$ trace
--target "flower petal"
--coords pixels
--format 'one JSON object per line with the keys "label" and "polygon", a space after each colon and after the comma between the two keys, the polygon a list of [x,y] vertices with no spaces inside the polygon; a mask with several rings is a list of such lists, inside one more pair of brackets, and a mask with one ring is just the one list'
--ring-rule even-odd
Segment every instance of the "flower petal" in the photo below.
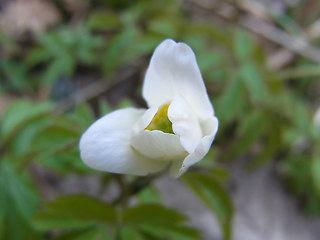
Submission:
{"label": "flower petal", "polygon": [[85,133],[81,137],[79,146],[82,160],[89,166],[94,169],[108,172],[141,175],[145,175],[149,173],[160,171],[166,166],[166,163],[159,161],[155,161],[144,156],[134,150],[130,144],[132,125],[144,114],[145,110],[141,110],[132,108],[128,108],[115,111],[105,116],[93,123]]}
{"label": "flower petal", "polygon": [[167,39],[160,44],[156,49],[152,57],[148,68],[146,74],[143,87],[143,95],[149,106],[150,107],[157,107],[161,105],[172,101],[175,95],[179,94],[186,100],[196,114],[203,119],[207,118],[213,115],[213,108],[209,99],[199,68],[197,64],[195,55],[191,48],[186,43],[177,43],[171,39]]}
{"label": "flower petal", "polygon": [[132,131],[132,136],[134,136],[141,132],[141,131],[145,130],[145,129],[150,123],[158,110],[158,109],[156,106],[155,108],[151,108],[147,109],[144,113],[134,125]]}
{"label": "flower petal", "polygon": [[184,159],[187,154],[188,154],[185,150],[181,145],[180,141],[179,136],[173,134],[167,133],[157,130],[150,131],[148,130],[144,130],[138,134],[131,139],[131,144],[137,151],[146,156],[153,159],[165,160],[169,160]]}
{"label": "flower petal", "polygon": [[175,134],[177,134],[180,138],[181,143],[184,148],[190,153],[194,152],[195,149],[202,136],[202,131],[199,124],[198,118],[192,110],[188,105],[184,98],[177,94],[174,98],[168,109],[168,117],[172,124],[172,128]]}
{"label": "flower petal", "polygon": [[203,131],[206,136],[205,136],[201,139],[194,152],[189,155],[185,158],[183,162],[174,162],[170,167],[170,175],[174,177],[178,177],[182,175],[188,168],[199,161],[206,155],[209,150],[214,139],[217,131],[218,129],[218,121],[216,117],[212,117],[203,122],[202,127],[203,125]]}

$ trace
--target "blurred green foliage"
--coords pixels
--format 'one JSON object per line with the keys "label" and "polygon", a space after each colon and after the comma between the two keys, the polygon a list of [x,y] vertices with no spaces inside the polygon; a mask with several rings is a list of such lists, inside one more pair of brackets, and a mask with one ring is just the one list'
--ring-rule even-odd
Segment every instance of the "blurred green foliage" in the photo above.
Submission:
{"label": "blurred green foliage", "polygon": [[[59,175],[61,179],[74,174],[86,176],[94,173],[81,162],[79,157],[78,142],[81,135],[97,116],[108,113],[112,108],[104,99],[94,99],[85,104],[75,104],[61,113],[57,108],[59,102],[53,101],[48,93],[41,101],[33,101],[48,89],[51,94],[61,79],[69,79],[77,91],[83,83],[79,80],[85,73],[92,79],[103,79],[110,88],[122,82],[117,80],[118,74],[134,65],[139,79],[130,96],[122,96],[120,107],[141,103],[134,93],[139,91],[146,65],[154,49],[163,39],[168,38],[186,42],[193,48],[220,124],[219,132],[212,149],[203,161],[183,177],[184,182],[217,217],[226,240],[233,238],[231,228],[233,213],[232,201],[224,187],[228,179],[228,171],[219,165],[246,157],[248,168],[252,170],[272,160],[285,183],[311,214],[320,215],[320,161],[319,156],[320,130],[315,128],[312,119],[312,111],[306,89],[311,88],[315,83],[314,79],[290,84],[280,80],[279,74],[267,69],[265,52],[259,43],[247,33],[235,26],[218,27],[211,21],[196,21],[188,11],[182,1],[167,0],[157,1],[123,1],[94,0],[77,24],[71,24],[71,16],[66,16],[58,26],[23,43],[4,33],[0,33],[0,92],[4,95],[11,95],[17,100],[7,107],[1,119],[0,132],[0,239],[12,240],[29,239],[81,240],[100,239],[202,239],[200,231],[186,225],[187,217],[175,210],[165,207],[158,191],[151,185],[136,193],[137,206],[129,207],[123,203],[108,203],[100,201],[100,192],[94,197],[83,195],[64,195],[50,201],[40,194],[43,187],[33,172],[40,167]],[[118,181],[116,176],[95,172],[101,179],[101,188]],[[67,15],[62,2],[57,0],[56,5],[62,13]],[[134,179],[124,176],[122,180],[129,186]],[[300,58],[301,65],[308,64]]]}
{"label": "blurred green foliage", "polygon": [[[30,220],[37,210],[37,206],[39,203],[39,197],[36,193],[34,187],[30,181],[30,175],[26,172],[22,173],[17,173],[13,167],[8,163],[6,159],[2,159],[0,166],[0,179],[1,193],[0,202],[1,206],[0,219],[0,239],[23,239],[26,235],[30,239],[38,239],[40,234],[33,227]],[[19,231],[16,231],[18,227]]]}

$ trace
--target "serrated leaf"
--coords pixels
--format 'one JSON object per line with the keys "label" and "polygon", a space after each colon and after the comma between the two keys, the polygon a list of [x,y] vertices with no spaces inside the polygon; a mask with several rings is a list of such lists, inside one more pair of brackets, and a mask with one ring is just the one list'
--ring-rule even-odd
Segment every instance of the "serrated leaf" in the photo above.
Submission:
{"label": "serrated leaf", "polygon": [[231,227],[233,214],[233,209],[232,202],[228,194],[220,184],[215,178],[211,176],[203,175],[196,173],[188,173],[183,176],[183,179],[187,184],[202,201],[215,213],[221,225],[223,232],[225,240],[232,240],[232,231]]}
{"label": "serrated leaf", "polygon": [[37,215],[34,220],[36,225],[39,229],[47,230],[54,229],[63,229],[84,227],[86,226],[104,224],[112,224],[116,223],[117,219],[117,215],[115,209],[109,205],[95,198],[84,195],[77,194],[79,195],[68,195],[59,197],[55,201],[47,203],[44,210]]}

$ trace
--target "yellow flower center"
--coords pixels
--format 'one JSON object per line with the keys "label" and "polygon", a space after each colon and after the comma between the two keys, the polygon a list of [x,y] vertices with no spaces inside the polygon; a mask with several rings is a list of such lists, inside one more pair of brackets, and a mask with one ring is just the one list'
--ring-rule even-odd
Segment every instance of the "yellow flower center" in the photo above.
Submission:
{"label": "yellow flower center", "polygon": [[148,126],[144,129],[147,130],[151,131],[154,130],[158,130],[168,133],[174,134],[172,127],[172,123],[169,119],[167,115],[169,104],[165,104],[161,106],[160,106],[157,113],[155,115]]}

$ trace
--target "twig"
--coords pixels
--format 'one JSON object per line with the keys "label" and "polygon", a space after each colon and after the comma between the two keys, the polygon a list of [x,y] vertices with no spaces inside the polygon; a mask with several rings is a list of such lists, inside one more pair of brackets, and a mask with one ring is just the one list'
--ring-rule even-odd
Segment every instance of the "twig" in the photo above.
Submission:
{"label": "twig", "polygon": [[296,68],[290,68],[279,72],[278,74],[280,78],[280,79],[284,80],[289,79],[299,78],[306,77],[316,77],[320,76],[320,66],[318,65],[314,65],[316,66],[304,66]]}
{"label": "twig", "polygon": [[141,62],[142,61],[137,61],[134,65],[127,68],[126,71],[121,72],[117,77],[118,81],[110,81],[113,84],[109,84],[105,83],[109,81],[100,80],[95,81],[87,86],[83,88],[78,90],[69,97],[69,98],[58,103],[55,109],[56,113],[62,113],[73,107],[75,106],[73,105],[78,105],[100,96],[110,91],[121,84],[125,83],[125,82],[130,80],[136,73],[137,69],[137,67]]}
{"label": "twig", "polygon": [[[278,69],[289,63],[294,58],[295,54],[298,54],[316,62],[319,62],[320,58],[320,51],[314,47],[309,43],[317,36],[316,29],[319,33],[319,27],[316,23],[312,25],[305,31],[298,26],[298,24],[295,24],[295,28],[299,31],[299,36],[293,36],[282,30],[277,28],[263,20],[270,20],[269,15],[274,13],[268,13],[271,11],[265,7],[261,4],[251,4],[254,2],[251,0],[245,0],[243,1],[236,1],[237,5],[243,9],[251,13],[251,16],[245,18],[241,20],[243,26],[261,36],[267,39],[277,43],[283,47],[275,53],[271,54],[268,60],[268,64],[269,68],[274,69]],[[255,14],[252,8],[256,9],[258,5],[259,15]],[[255,20],[252,21],[253,16],[255,16]],[[249,17],[251,20],[248,20]]]}
{"label": "twig", "polygon": [[[284,48],[276,55],[272,56],[268,62],[270,67],[275,68],[279,67],[275,64],[275,56],[280,64],[280,60],[286,61],[291,60],[294,54],[298,54],[308,59],[316,62],[320,62],[320,50],[314,47],[309,43],[309,39],[304,36],[309,34],[302,34],[299,36],[293,36],[286,32],[278,28],[267,22],[270,19],[266,11],[261,4],[256,5],[248,4],[248,3],[252,2],[248,0],[244,1],[234,1],[222,2],[217,11],[217,4],[214,5],[210,4],[204,4],[203,2],[195,0],[188,0],[205,10],[214,11],[221,17],[227,20],[236,20],[241,26],[258,35],[270,41],[274,42],[278,44]],[[246,12],[246,16],[235,16],[225,15],[221,9],[225,7],[232,8],[232,5],[234,9],[238,8]],[[280,54],[284,54],[283,59],[278,59]]]}
{"label": "twig", "polygon": [[73,107],[75,104],[78,105],[104,93],[111,87],[106,84],[106,83],[100,80],[92,83],[86,87],[83,88],[78,90],[69,97],[69,98],[58,103],[55,109],[57,113],[62,113]]}
{"label": "twig", "polygon": [[241,20],[242,25],[248,29],[272,41],[277,43],[287,49],[298,54],[316,62],[320,62],[320,50],[312,46],[304,39],[300,37],[295,37],[277,28],[272,25],[262,21],[249,16],[250,17],[243,17]]}
{"label": "twig", "polygon": [[320,19],[318,19],[314,22],[307,28],[306,33],[310,40],[314,40],[320,37]]}
{"label": "twig", "polygon": [[[163,175],[164,171],[162,171],[157,173],[143,177],[138,177],[134,179],[131,183],[127,184],[123,183],[121,179],[121,182],[118,182],[122,190],[119,195],[112,203],[112,205],[125,204],[126,204],[130,197],[134,196],[147,187],[157,178]],[[117,180],[117,175],[116,178]]]}

